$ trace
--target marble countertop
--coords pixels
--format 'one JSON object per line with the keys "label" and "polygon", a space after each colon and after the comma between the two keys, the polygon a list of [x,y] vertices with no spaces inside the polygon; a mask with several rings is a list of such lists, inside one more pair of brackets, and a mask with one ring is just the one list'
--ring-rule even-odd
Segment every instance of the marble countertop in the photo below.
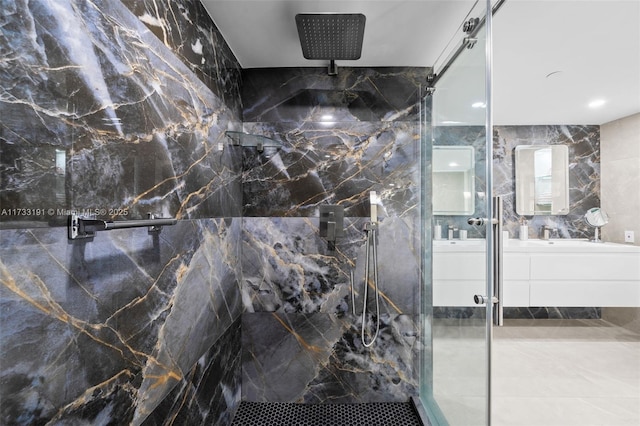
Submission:
{"label": "marble countertop", "polygon": [[[517,239],[504,240],[504,252],[549,252],[553,253],[564,252],[578,252],[593,253],[597,252],[608,253],[640,253],[640,246],[607,242],[601,243],[595,243],[586,239],[552,239],[548,240],[532,239],[522,241]],[[485,239],[471,239],[463,240],[455,239],[453,240],[434,240],[433,245],[434,251],[441,252],[477,252],[484,251],[486,243]]]}

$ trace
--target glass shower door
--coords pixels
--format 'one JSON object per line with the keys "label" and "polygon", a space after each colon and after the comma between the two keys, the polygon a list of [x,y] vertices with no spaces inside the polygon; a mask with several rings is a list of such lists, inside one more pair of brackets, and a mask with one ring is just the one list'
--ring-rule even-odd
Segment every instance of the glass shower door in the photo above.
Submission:
{"label": "glass shower door", "polygon": [[435,68],[436,76],[431,93],[425,97],[423,105],[424,133],[423,184],[425,188],[423,207],[424,286],[423,301],[425,347],[422,366],[421,399],[435,425],[490,425],[490,370],[492,306],[481,301],[493,299],[493,265],[490,253],[494,243],[490,224],[470,224],[469,219],[492,217],[494,208],[491,204],[491,159],[492,127],[490,109],[490,37],[491,18],[486,15],[486,5],[479,2],[461,27],[460,49],[452,55],[441,69]]}

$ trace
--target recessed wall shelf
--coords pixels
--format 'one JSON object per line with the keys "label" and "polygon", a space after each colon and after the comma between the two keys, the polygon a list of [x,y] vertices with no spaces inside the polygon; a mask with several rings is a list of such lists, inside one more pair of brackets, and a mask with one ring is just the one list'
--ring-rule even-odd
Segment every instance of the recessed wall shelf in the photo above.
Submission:
{"label": "recessed wall shelf", "polygon": [[226,131],[225,134],[233,141],[233,145],[237,146],[248,147],[257,147],[258,152],[262,152],[265,147],[274,147],[278,149],[282,148],[282,143],[278,141],[272,139],[265,136],[245,133],[244,132],[230,131]]}

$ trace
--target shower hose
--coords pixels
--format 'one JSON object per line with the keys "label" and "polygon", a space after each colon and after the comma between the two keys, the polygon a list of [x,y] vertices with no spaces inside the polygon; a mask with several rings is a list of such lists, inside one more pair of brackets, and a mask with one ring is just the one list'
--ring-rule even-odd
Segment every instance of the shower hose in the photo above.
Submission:
{"label": "shower hose", "polygon": [[[368,348],[372,346],[378,335],[380,327],[380,312],[379,301],[378,278],[377,243],[376,242],[376,224],[371,223],[369,227],[365,228],[367,234],[367,238],[365,246],[365,251],[366,255],[364,277],[364,295],[362,316],[361,337],[363,345]],[[366,340],[366,333],[365,329],[368,303],[368,293],[370,270],[370,261],[371,253],[373,260],[373,277],[376,306],[376,324],[375,333],[368,344]]]}

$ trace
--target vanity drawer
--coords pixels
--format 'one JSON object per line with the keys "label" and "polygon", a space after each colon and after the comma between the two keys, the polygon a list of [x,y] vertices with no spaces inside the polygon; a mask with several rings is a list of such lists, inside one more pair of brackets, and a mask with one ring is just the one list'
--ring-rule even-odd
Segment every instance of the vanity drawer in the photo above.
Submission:
{"label": "vanity drawer", "polygon": [[486,275],[486,257],[484,252],[442,252],[444,253],[433,252],[433,276],[434,280],[484,280]]}
{"label": "vanity drawer", "polygon": [[536,254],[531,254],[531,280],[586,280],[590,281],[601,280],[607,281],[626,280],[634,280],[640,282],[640,253],[564,253],[560,255],[556,254]]}
{"label": "vanity drawer", "polygon": [[640,307],[640,283],[636,281],[568,281],[548,280],[531,282],[530,299],[531,306],[552,306],[575,307],[595,306],[604,307]]}

